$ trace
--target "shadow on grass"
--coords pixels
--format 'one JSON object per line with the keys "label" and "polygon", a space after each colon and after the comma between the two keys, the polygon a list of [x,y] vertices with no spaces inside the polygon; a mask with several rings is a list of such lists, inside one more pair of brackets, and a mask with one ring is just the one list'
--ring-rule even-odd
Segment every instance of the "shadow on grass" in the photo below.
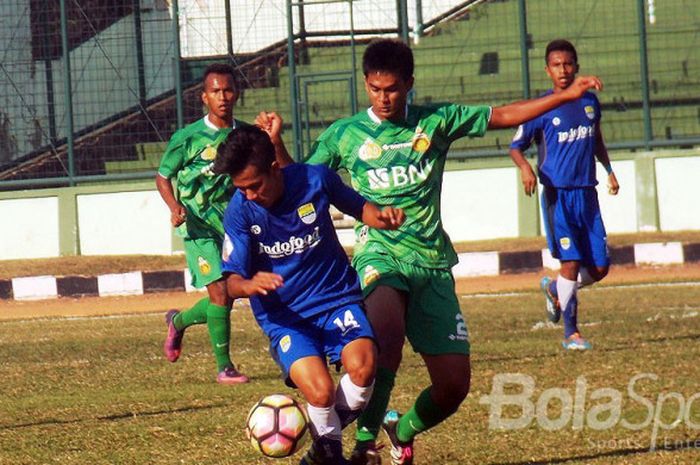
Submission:
{"label": "shadow on grass", "polygon": [[489,465],[545,465],[566,463],[572,461],[578,461],[593,460],[606,457],[621,457],[660,452],[668,452],[689,450],[698,448],[698,444],[700,444],[700,437],[695,439],[679,439],[670,444],[663,443],[657,444],[657,448],[653,450],[641,447],[637,448],[627,448],[614,450],[593,454],[570,456],[572,457],[553,458],[536,461],[512,462],[493,462]]}
{"label": "shadow on grass", "polygon": [[33,422],[0,426],[0,431],[5,430],[13,430],[41,426],[66,425],[77,424],[94,421],[116,421],[121,420],[172,414],[177,413],[184,413],[202,411],[225,407],[230,404],[226,403],[217,403],[208,405],[184,407],[175,409],[170,409],[147,412],[128,412],[94,417],[70,419],[61,420],[57,419],[49,419]]}

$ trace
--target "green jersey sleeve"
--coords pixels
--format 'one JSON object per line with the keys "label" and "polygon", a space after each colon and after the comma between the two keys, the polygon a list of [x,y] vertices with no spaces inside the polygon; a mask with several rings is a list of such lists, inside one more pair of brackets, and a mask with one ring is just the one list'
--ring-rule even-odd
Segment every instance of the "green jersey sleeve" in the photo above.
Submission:
{"label": "green jersey sleeve", "polygon": [[490,106],[470,106],[451,104],[442,107],[445,127],[445,135],[450,142],[463,137],[480,137],[484,135],[487,129],[492,110]]}
{"label": "green jersey sleeve", "polygon": [[167,179],[174,177],[184,166],[186,155],[186,151],[184,146],[187,139],[181,136],[180,132],[176,132],[171,138],[161,159],[158,171],[159,174]]}
{"label": "green jersey sleeve", "polygon": [[339,136],[338,132],[339,128],[337,124],[333,124],[323,132],[313,144],[308,158],[305,163],[312,164],[320,164],[325,165],[334,170],[341,168],[342,158],[338,145]]}

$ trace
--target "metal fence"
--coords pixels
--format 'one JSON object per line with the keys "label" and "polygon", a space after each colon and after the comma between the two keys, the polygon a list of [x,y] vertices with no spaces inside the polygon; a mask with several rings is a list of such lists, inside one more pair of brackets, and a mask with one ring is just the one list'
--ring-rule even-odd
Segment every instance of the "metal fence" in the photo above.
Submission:
{"label": "metal fence", "polygon": [[[250,120],[262,109],[278,110],[286,121],[285,141],[301,159],[314,138],[336,118],[347,116],[366,104],[360,67],[362,50],[368,41],[379,36],[399,37],[412,45],[416,61],[415,103],[448,101],[497,105],[536,95],[549,87],[542,54],[547,41],[566,37],[577,46],[582,73],[600,75],[607,86],[599,96],[603,107],[603,132],[611,148],[639,149],[700,144],[700,8],[695,0],[387,0],[5,0],[0,6],[0,190],[152,177],[165,144],[174,131],[202,116],[200,76],[206,64],[226,60],[237,67],[242,94],[235,111],[238,118]],[[492,131],[482,139],[458,141],[453,147],[450,157],[505,155],[512,131]]]}

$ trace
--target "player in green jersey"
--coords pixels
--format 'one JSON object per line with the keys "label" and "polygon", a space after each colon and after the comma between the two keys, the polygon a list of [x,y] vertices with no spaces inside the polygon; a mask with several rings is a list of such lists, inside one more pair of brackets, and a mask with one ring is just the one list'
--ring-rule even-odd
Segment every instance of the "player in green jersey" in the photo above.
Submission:
{"label": "player in green jersey", "polygon": [[[566,102],[577,99],[589,88],[602,88],[597,77],[579,77],[565,92],[497,107],[448,104],[424,106],[407,104],[407,96],[413,85],[413,54],[408,46],[395,40],[383,39],[370,43],[363,56],[364,84],[372,107],[353,116],[334,122],[314,143],[308,162],[325,164],[335,169],[344,168],[350,173],[353,187],[366,198],[379,205],[404,208],[407,220],[395,231],[380,231],[360,223],[356,225],[357,243],[352,264],[359,274],[368,315],[375,331],[380,349],[374,393],[366,409],[358,420],[357,443],[352,458],[354,464],[377,464],[381,462],[374,443],[382,426],[390,437],[392,464],[413,464],[413,440],[416,435],[438,424],[455,412],[468,393],[471,376],[468,332],[455,291],[451,267],[457,263],[456,253],[442,226],[440,200],[444,166],[450,144],[458,138],[482,136],[488,128],[505,128],[518,125]],[[400,361],[405,337],[423,358],[432,383],[419,395],[411,409],[402,416],[393,410],[385,413]],[[256,122],[273,134],[280,125],[275,113],[261,113]]]}
{"label": "player in green jersey", "polygon": [[157,189],[171,212],[171,223],[183,238],[186,259],[192,278],[192,284],[197,287],[206,287],[208,296],[197,302],[191,309],[181,312],[173,309],[166,314],[168,334],[163,348],[168,361],[175,362],[180,355],[183,334],[186,328],[195,324],[207,324],[218,371],[217,382],[224,384],[247,383],[248,378],[236,370],[229,354],[231,300],[227,296],[221,270],[223,231],[223,214],[233,193],[234,188],[228,176],[214,174],[212,169],[219,144],[226,139],[231,130],[246,124],[233,118],[233,107],[239,94],[235,84],[234,70],[231,66],[223,64],[213,64],[204,71],[202,100],[208,111],[207,115],[173,134],[161,161],[156,180]]}

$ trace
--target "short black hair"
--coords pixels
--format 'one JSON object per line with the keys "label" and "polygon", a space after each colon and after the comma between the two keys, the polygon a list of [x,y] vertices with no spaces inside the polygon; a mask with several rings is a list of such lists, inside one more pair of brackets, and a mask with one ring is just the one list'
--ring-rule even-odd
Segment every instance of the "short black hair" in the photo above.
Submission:
{"label": "short black hair", "polygon": [[371,42],[367,47],[363,55],[363,72],[366,78],[372,72],[381,71],[394,73],[406,81],[413,77],[414,69],[414,60],[412,51],[408,45],[398,40],[390,39],[379,39]]}
{"label": "short black hair", "polygon": [[562,51],[571,53],[574,59],[574,63],[578,63],[577,54],[575,47],[572,43],[564,39],[557,39],[550,42],[549,43],[546,48],[545,59],[545,63],[548,64],[548,58],[551,53],[557,51]]}
{"label": "short black hair", "polygon": [[219,146],[217,150],[217,156],[214,163],[213,171],[218,174],[226,174],[235,177],[249,166],[255,166],[259,173],[268,173],[275,158],[275,149],[267,133],[255,126],[246,125],[232,130],[227,137]]}
{"label": "short black hair", "polygon": [[236,72],[234,68],[230,64],[224,63],[213,63],[208,66],[205,70],[202,79],[202,84],[205,85],[207,79],[210,74],[230,75],[233,81],[235,87],[237,87],[236,78]]}

